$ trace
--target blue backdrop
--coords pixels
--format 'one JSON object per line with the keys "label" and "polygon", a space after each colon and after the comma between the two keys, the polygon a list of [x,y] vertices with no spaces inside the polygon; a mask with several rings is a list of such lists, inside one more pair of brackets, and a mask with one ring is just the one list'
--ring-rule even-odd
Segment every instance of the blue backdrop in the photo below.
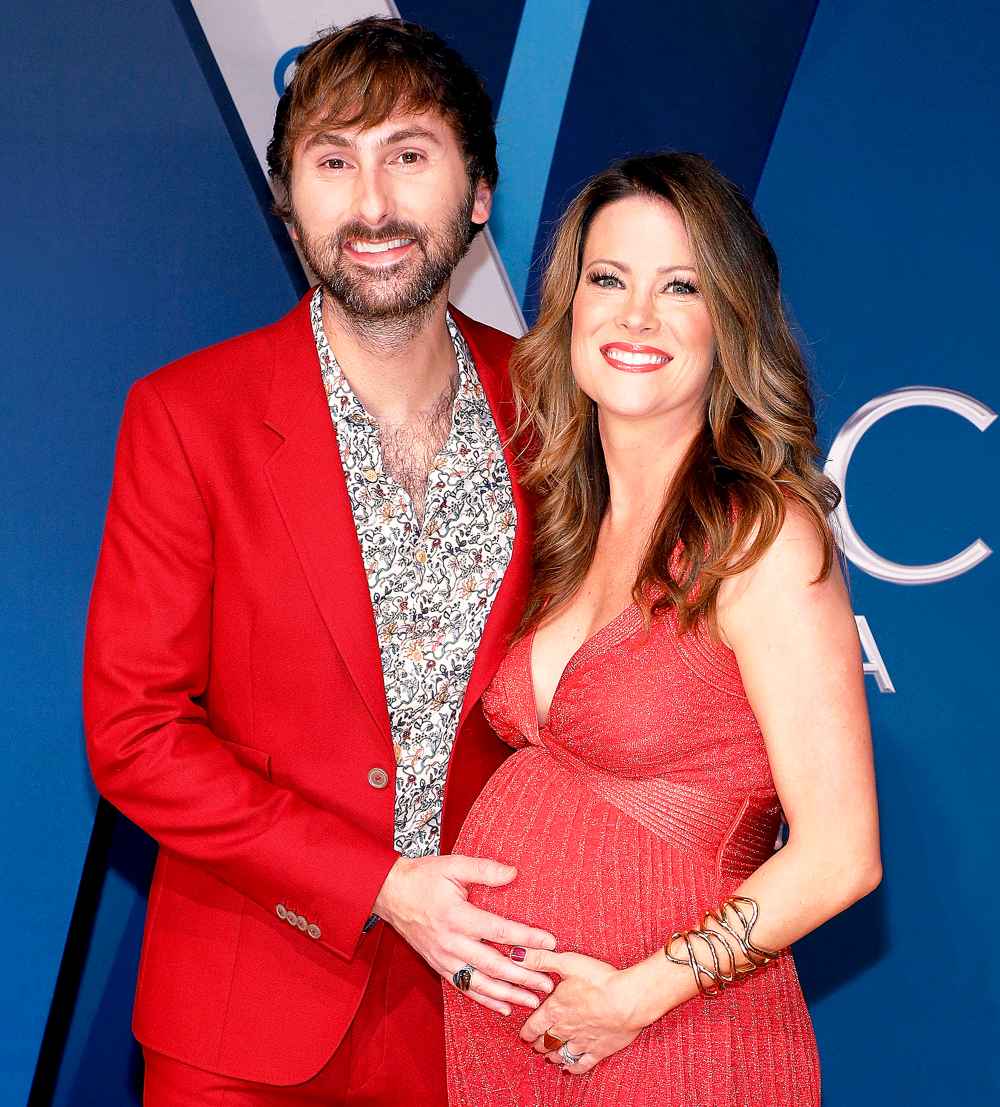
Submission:
{"label": "blue backdrop", "polygon": [[[272,320],[295,302],[302,280],[281,228],[267,216],[264,184],[187,0],[128,5],[66,0],[54,27],[51,9],[20,7],[0,46],[7,79],[5,240],[8,244],[2,425],[6,449],[2,527],[7,612],[0,654],[7,769],[0,788],[6,907],[0,925],[7,957],[0,1048],[0,1104],[135,1105],[139,1062],[128,1024],[153,846],[97,800],[85,769],[79,713],[80,646],[122,402],[129,381],[181,353]],[[826,444],[866,402],[895,388],[948,388],[996,409],[995,264],[1000,238],[994,211],[1000,19],[994,5],[967,0],[959,13],[922,0],[765,0],[670,7],[654,1],[572,3],[579,49],[563,49],[565,99],[523,130],[535,160],[503,163],[496,238],[531,319],[535,290],[521,259],[538,254],[553,220],[582,178],[622,153],[666,146],[704,151],[753,196],[783,263],[787,298],[815,368]],[[855,610],[867,620],[894,694],[868,679],[882,808],[885,880],[878,892],[798,945],[797,958],[819,1037],[827,1105],[982,1104],[1000,1092],[996,1047],[999,972],[990,945],[999,903],[991,865],[992,799],[999,768],[992,623],[999,565],[993,556],[953,579],[912,587],[851,570]],[[914,406],[883,418],[862,437],[851,461],[846,495],[854,527],[880,556],[909,565],[945,560],[975,539],[996,542],[998,426],[980,432],[953,410]],[[505,126],[532,101],[530,61],[553,33],[543,0],[514,0],[485,15],[481,4],[401,0],[402,13],[442,32],[482,71]]]}

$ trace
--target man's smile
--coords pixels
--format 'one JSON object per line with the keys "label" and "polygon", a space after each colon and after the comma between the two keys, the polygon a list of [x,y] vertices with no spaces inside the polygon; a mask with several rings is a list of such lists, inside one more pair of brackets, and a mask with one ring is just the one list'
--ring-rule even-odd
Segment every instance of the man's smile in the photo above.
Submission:
{"label": "man's smile", "polygon": [[347,241],[342,249],[351,259],[365,266],[382,268],[394,264],[406,256],[415,244],[415,240],[411,238],[397,238],[377,241],[357,239]]}

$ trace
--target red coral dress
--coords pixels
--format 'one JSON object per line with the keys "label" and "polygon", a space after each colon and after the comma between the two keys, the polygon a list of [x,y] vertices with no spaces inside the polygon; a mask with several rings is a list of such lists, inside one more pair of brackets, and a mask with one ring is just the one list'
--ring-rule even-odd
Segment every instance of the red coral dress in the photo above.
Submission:
{"label": "red coral dress", "polygon": [[[517,750],[495,773],[468,815],[454,852],[499,859],[519,868],[516,880],[503,888],[474,887],[472,902],[501,915],[548,929],[557,936],[560,950],[577,951],[625,968],[659,950],[673,930],[698,924],[703,913],[729,895],[772,854],[781,816],[764,744],[732,651],[702,634],[677,636],[673,612],[657,617],[647,632],[635,604],[585,642],[568,663],[554,694],[548,723],[539,730],[530,669],[531,635],[512,647],[483,699],[484,712],[499,734]],[[519,1007],[506,1019],[445,986],[445,1005],[449,1103],[465,1107],[814,1107],[820,1100],[818,1059],[813,1029],[789,952],[712,1000],[696,996],[642,1031],[630,1046],[606,1059],[585,1076],[566,1074],[520,1040],[517,1032],[529,1012]]]}

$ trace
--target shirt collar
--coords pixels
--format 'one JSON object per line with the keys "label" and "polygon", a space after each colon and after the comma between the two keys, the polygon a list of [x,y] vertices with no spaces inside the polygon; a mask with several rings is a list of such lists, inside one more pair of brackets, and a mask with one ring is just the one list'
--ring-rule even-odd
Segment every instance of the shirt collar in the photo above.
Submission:
{"label": "shirt collar", "polygon": [[[487,421],[492,422],[487,399],[478,378],[468,345],[451,314],[447,311],[446,322],[455,353],[459,379],[452,415],[452,428],[443,453],[453,455],[463,443],[473,448],[473,454],[477,456],[488,442]],[[323,289],[321,285],[315,289],[310,306],[310,317],[324,384],[331,412],[340,433],[368,429],[377,430],[377,424],[354,393],[329,344],[323,324]]]}

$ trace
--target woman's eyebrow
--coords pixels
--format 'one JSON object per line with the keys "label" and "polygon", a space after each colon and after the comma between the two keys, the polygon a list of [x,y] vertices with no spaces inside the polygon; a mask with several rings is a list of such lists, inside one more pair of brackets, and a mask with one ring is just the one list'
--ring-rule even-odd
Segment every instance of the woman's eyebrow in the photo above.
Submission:
{"label": "woman's eyebrow", "polygon": [[[588,265],[600,264],[611,265],[627,273],[631,272],[630,267],[624,263],[611,259],[600,258],[591,260]],[[661,274],[679,270],[684,270],[695,271],[695,266],[687,264],[678,264],[676,265],[659,267],[656,272]]]}

